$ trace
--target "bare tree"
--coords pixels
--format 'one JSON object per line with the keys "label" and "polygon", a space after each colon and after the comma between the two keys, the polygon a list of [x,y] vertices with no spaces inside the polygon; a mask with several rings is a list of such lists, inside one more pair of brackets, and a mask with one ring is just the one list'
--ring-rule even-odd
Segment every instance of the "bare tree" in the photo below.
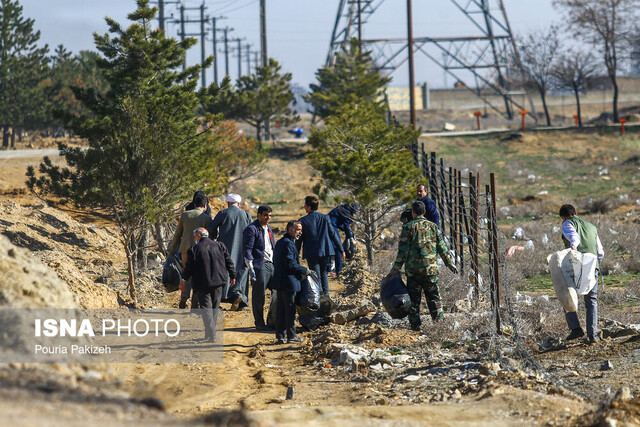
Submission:
{"label": "bare tree", "polygon": [[563,89],[572,90],[576,99],[578,121],[579,127],[582,127],[582,123],[580,97],[580,93],[584,91],[586,87],[586,81],[596,73],[599,67],[592,53],[579,50],[572,49],[561,55],[554,65],[551,71],[556,80],[559,87]]}
{"label": "bare tree", "polygon": [[553,0],[554,6],[564,9],[566,13],[566,21],[571,29],[575,31],[577,36],[585,38],[600,49],[613,89],[613,119],[616,123],[619,119],[618,108],[619,89],[617,75],[621,64],[627,53],[637,18],[636,9],[640,4],[640,0]]}
{"label": "bare tree", "polygon": [[558,28],[552,25],[547,31],[535,31],[523,38],[518,38],[517,43],[520,52],[523,77],[527,80],[535,85],[541,97],[546,118],[547,125],[551,127],[551,121],[546,99],[546,94],[551,87],[553,82],[553,77],[551,71],[555,60],[559,51]]}

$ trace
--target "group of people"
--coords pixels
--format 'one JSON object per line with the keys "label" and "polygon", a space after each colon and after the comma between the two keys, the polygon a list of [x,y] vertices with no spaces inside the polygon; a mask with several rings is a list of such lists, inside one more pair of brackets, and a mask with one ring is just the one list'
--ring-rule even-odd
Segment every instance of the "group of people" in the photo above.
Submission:
{"label": "group of people", "polygon": [[[428,188],[421,183],[416,189],[416,200],[411,204],[411,208],[404,211],[401,216],[403,226],[399,241],[398,254],[389,275],[399,274],[400,270],[404,264],[411,305],[408,317],[412,330],[419,330],[421,321],[419,314],[422,293],[423,291],[432,320],[437,321],[444,318],[438,284],[438,275],[437,254],[441,257],[447,267],[455,274],[458,273],[439,228],[439,217],[436,205],[428,196]],[[584,297],[586,317],[586,328],[587,342],[592,344],[598,341],[598,319],[597,308],[599,264],[604,256],[604,251],[595,226],[579,217],[574,206],[565,203],[558,212],[562,220],[562,239],[565,247],[584,253],[591,253],[598,258],[598,267],[595,274],[596,284]],[[576,312],[565,312],[565,318],[571,333],[566,337],[567,342],[584,336],[585,332],[581,326]]]}
{"label": "group of people", "polygon": [[[181,296],[179,307],[184,309],[191,298],[191,307],[204,309],[205,340],[215,341],[216,323],[220,302],[230,302],[232,311],[240,310],[249,305],[248,291],[251,282],[251,306],[256,330],[272,331],[265,321],[264,310],[266,293],[269,288],[276,305],[275,326],[276,337],[279,343],[300,341],[295,332],[295,297],[304,279],[313,271],[319,279],[321,286],[321,294],[329,294],[328,275],[332,257],[338,269],[346,255],[338,229],[344,230],[350,246],[354,245],[352,233],[350,229],[352,215],[358,208],[345,204],[337,214],[325,215],[318,212],[319,200],[314,196],[307,196],[304,201],[304,208],[307,214],[296,221],[289,221],[283,236],[276,242],[271,226],[272,208],[267,205],[258,206],[256,221],[252,221],[251,214],[240,208],[241,198],[238,194],[229,194],[226,199],[228,207],[211,218],[208,201],[203,192],[196,192],[192,202],[186,207],[179,220],[169,251],[178,252],[183,263],[183,279],[180,284]],[[299,252],[307,262],[308,268],[300,265]]]}
{"label": "group of people", "polygon": [[[205,339],[215,340],[217,314],[221,301],[230,302],[232,311],[248,306],[249,276],[252,280],[251,304],[256,330],[271,331],[265,322],[264,311],[266,290],[270,289],[276,302],[275,331],[277,343],[299,342],[295,328],[295,300],[305,278],[313,271],[320,281],[322,295],[329,295],[328,275],[332,258],[338,273],[347,251],[352,251],[355,243],[351,222],[358,209],[356,204],[347,204],[336,207],[327,216],[318,212],[319,200],[314,196],[307,196],[304,201],[305,216],[287,223],[284,235],[276,242],[270,224],[273,209],[265,204],[258,208],[256,220],[252,222],[251,214],[240,208],[241,197],[235,193],[227,196],[227,209],[221,210],[212,220],[206,195],[197,191],[192,202],[181,216],[169,251],[178,251],[184,263],[183,278],[180,287],[182,292],[179,307],[184,309],[190,297],[192,308],[205,308]],[[438,283],[438,255],[455,275],[458,271],[439,228],[439,216],[435,203],[428,196],[428,187],[420,183],[416,189],[416,199],[400,217],[403,223],[396,259],[388,276],[397,275],[404,265],[411,305],[408,317],[412,330],[421,330],[420,307],[423,291],[430,315],[435,322],[443,319],[444,315]],[[565,246],[583,252],[594,253],[600,262],[604,255],[596,227],[578,217],[573,205],[563,205],[559,213],[563,221],[562,229]],[[597,286],[585,296],[588,342],[597,342]],[[565,313],[570,332],[567,341],[585,336],[576,313]],[[345,233],[345,246],[341,241],[338,229]],[[300,265],[300,252],[308,267]]]}

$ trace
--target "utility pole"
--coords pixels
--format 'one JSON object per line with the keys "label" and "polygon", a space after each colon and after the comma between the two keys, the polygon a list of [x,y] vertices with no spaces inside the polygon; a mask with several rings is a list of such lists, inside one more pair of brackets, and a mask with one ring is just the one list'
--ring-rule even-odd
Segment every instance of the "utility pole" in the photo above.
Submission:
{"label": "utility pole", "polygon": [[[187,8],[183,5],[181,5],[180,12],[180,21],[181,28],[180,32],[181,40],[184,41],[186,36],[200,36],[201,52],[201,62],[202,66],[201,75],[201,82],[203,87],[206,86],[206,77],[204,67],[206,56],[205,42],[206,38],[206,32],[204,24],[208,19],[204,14],[206,7],[203,1],[202,6]],[[185,28],[186,23],[200,23],[200,33],[186,33]],[[184,14],[185,10],[200,10],[200,19],[185,19]],[[186,71],[186,51],[183,66],[183,71]]]}
{"label": "utility pole", "polygon": [[[157,0],[152,2],[153,4],[157,2],[158,6],[158,19],[159,24],[158,26],[164,33],[165,29],[166,15],[165,10],[165,6],[169,4],[180,4],[180,0]],[[173,14],[171,14],[171,18],[173,18]]]}
{"label": "utility pole", "polygon": [[238,70],[238,77],[239,79],[242,75],[242,49],[241,42],[244,40],[241,38],[233,38],[235,39],[231,39],[228,41],[234,42],[234,40],[237,44],[237,47],[232,49],[237,52],[238,64],[237,62]]}
{"label": "utility pole", "polygon": [[357,0],[357,7],[358,27],[358,38],[360,50],[362,51],[362,15],[361,0]]}
{"label": "utility pole", "polygon": [[226,28],[222,29],[224,36],[224,42],[225,64],[225,75],[229,77],[229,53],[228,40],[229,42],[228,33],[229,31],[233,31],[233,28],[228,27],[224,27]]}
{"label": "utility pole", "polygon": [[252,51],[252,52],[254,56],[254,70],[255,68],[256,72],[260,65],[259,58],[260,52],[258,51]]}
{"label": "utility pole", "polygon": [[213,68],[213,80],[216,84],[219,82],[218,77],[218,61],[217,38],[217,33],[224,31],[221,29],[217,29],[217,20],[222,19],[227,19],[223,16],[219,16],[217,17],[212,17],[211,20],[212,29],[211,27],[213,53],[214,57]]}
{"label": "utility pole", "polygon": [[[266,20],[266,0],[260,0],[260,22],[261,44],[261,56],[262,66],[266,68],[268,60],[267,47]],[[270,139],[270,125],[268,119],[264,121],[265,139]]]}
{"label": "utility pole", "polygon": [[268,58],[267,49],[266,19],[266,0],[260,0],[260,23],[261,45],[261,61],[263,67],[267,65]]}
{"label": "utility pole", "polygon": [[410,110],[410,122],[413,129],[416,130],[416,120],[415,97],[414,89],[415,85],[414,64],[414,44],[413,35],[412,12],[412,0],[407,0],[407,29],[408,33],[407,38],[409,77],[409,88]]}
{"label": "utility pole", "polygon": [[160,30],[165,31],[165,15],[164,4],[164,0],[158,0],[158,4],[159,14],[158,13],[159,26]]}
{"label": "utility pole", "polygon": [[250,44],[246,44],[245,47],[245,56],[246,62],[247,76],[250,76],[251,74],[251,62],[250,58],[251,52],[250,48],[251,46]]}
{"label": "utility pole", "polygon": [[[180,9],[180,30],[181,42],[184,42],[185,38],[185,16],[184,18],[185,6],[181,4]],[[186,49],[185,51],[183,63],[183,72],[187,71],[186,70]]]}
{"label": "utility pole", "polygon": [[205,43],[205,34],[206,36],[205,28],[205,7],[204,0],[200,7],[200,20],[201,58],[201,84],[203,88],[206,87],[206,78],[205,69],[204,65],[206,56]]}

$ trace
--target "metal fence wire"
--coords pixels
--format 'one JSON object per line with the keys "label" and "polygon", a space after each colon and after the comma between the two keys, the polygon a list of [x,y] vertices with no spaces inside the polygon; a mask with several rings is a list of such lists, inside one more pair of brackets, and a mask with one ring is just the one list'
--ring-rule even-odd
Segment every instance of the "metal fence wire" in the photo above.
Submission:
{"label": "metal fence wire", "polygon": [[[472,288],[470,297],[472,305],[476,307],[485,298],[490,300],[497,334],[502,334],[502,325],[500,303],[501,299],[499,246],[495,196],[497,192],[494,173],[489,174],[489,182],[482,188],[480,174],[470,171],[463,175],[461,170],[445,166],[442,158],[437,158],[435,152],[427,153],[414,147],[414,162],[421,170],[428,183],[430,197],[435,201],[440,218],[440,229],[454,258],[461,275],[468,275]],[[486,288],[481,284],[488,282]]]}
{"label": "metal fence wire", "polygon": [[505,345],[513,349],[528,367],[541,374],[548,380],[556,384],[561,385],[578,395],[586,396],[537,362],[528,349],[521,334],[524,324],[522,313],[514,302],[514,290],[508,280],[509,263],[506,254],[506,237],[499,232],[496,211],[496,181],[494,173],[489,173],[488,183],[481,185],[481,178],[479,173],[471,171],[465,173],[452,167],[446,167],[442,158],[437,158],[435,152],[426,153],[416,143],[412,147],[414,162],[428,181],[429,195],[436,203],[440,217],[440,228],[462,277],[468,277],[471,286],[469,298],[474,309],[485,310],[490,304],[491,316],[491,352],[500,358],[502,354],[501,347]]}

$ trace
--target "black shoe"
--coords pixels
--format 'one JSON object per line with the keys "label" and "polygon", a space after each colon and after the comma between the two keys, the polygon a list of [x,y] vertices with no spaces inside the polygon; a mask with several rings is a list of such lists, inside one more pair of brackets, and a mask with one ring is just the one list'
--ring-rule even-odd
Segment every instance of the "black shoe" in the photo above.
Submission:
{"label": "black shoe", "polygon": [[599,340],[600,339],[596,336],[589,336],[587,340],[587,344],[596,344]]}
{"label": "black shoe", "polygon": [[273,331],[274,329],[266,325],[256,325],[256,329],[259,331]]}
{"label": "black shoe", "polygon": [[186,307],[187,299],[180,299],[180,301],[178,307],[181,309],[185,309]]}
{"label": "black shoe", "polygon": [[284,338],[280,338],[278,339],[277,340],[277,345],[280,345],[285,344],[285,340]]}
{"label": "black shoe", "polygon": [[300,337],[296,337],[298,336],[291,338],[287,339],[287,343],[299,343],[303,342],[303,339]]}
{"label": "black shoe", "polygon": [[567,336],[565,340],[568,341],[574,340],[584,336],[584,331],[581,329],[583,328],[578,328],[571,330],[571,333]]}
{"label": "black shoe", "polygon": [[240,305],[242,301],[242,297],[239,296],[235,298],[231,306],[230,310],[233,311],[238,311]]}

